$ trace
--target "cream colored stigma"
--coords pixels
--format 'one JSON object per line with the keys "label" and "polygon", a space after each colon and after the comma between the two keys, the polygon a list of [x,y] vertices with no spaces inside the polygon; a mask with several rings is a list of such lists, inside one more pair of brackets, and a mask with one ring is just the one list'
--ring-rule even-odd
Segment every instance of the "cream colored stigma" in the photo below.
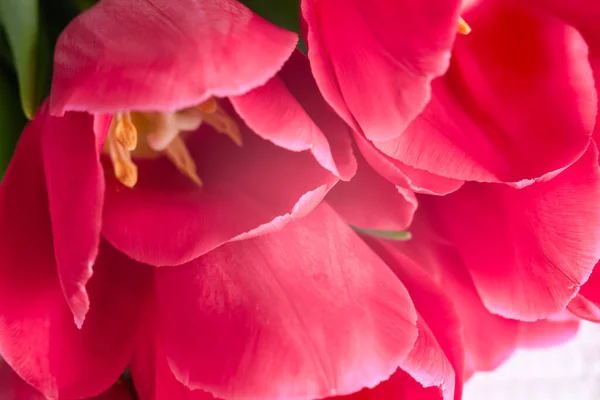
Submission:
{"label": "cream colored stigma", "polygon": [[[227,135],[235,143],[241,147],[243,142],[241,134],[237,125],[229,115],[219,107],[218,102],[213,98],[197,106],[174,112],[155,112],[133,113],[125,112],[115,114],[111,122],[104,150],[110,155],[113,166],[115,177],[124,185],[131,188],[136,185],[138,178],[138,169],[131,157],[151,158],[163,154],[177,167],[179,171],[198,185],[202,185],[202,181],[198,175],[196,165],[186,146],[184,141],[180,134],[184,132],[195,131],[203,122],[209,124],[220,133]],[[140,137],[146,140],[139,141]]]}
{"label": "cream colored stigma", "polygon": [[458,33],[464,35],[466,35],[470,33],[472,29],[462,17],[459,17],[458,29]]}

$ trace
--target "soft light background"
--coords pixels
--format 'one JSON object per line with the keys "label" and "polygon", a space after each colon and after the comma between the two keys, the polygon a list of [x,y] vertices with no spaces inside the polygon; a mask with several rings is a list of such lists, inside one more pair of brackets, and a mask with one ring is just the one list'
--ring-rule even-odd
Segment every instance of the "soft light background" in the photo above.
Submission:
{"label": "soft light background", "polygon": [[575,339],[565,345],[555,348],[540,350],[519,350],[513,357],[497,370],[489,373],[481,373],[475,376],[466,384],[464,396],[464,400],[582,400],[600,400],[600,325],[585,323],[581,327]]}

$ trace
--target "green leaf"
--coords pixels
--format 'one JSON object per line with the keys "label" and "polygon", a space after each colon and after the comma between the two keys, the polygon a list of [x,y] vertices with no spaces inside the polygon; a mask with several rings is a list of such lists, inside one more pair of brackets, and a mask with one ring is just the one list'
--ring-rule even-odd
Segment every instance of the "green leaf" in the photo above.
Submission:
{"label": "green leaf", "polygon": [[73,2],[75,5],[79,10],[83,11],[93,6],[97,1],[98,0],[73,0]]}
{"label": "green leaf", "polygon": [[360,228],[352,226],[353,229],[358,232],[364,234],[390,240],[402,241],[406,241],[412,239],[412,234],[408,231],[385,231],[365,229]]}
{"label": "green leaf", "polygon": [[26,119],[21,110],[19,104],[19,97],[17,88],[11,84],[10,75],[4,70],[0,70],[0,180],[2,178],[14,151],[18,138],[26,122]]}
{"label": "green leaf", "polygon": [[[300,0],[241,0],[242,3],[256,13],[272,23],[286,29],[300,34]],[[306,47],[301,37],[298,44],[298,48],[302,51],[306,52]]]}
{"label": "green leaf", "polygon": [[38,0],[0,0],[0,24],[5,29],[17,72],[20,90],[21,105],[28,118],[32,117],[37,106],[36,85],[37,46],[38,42],[38,29],[39,19]]}

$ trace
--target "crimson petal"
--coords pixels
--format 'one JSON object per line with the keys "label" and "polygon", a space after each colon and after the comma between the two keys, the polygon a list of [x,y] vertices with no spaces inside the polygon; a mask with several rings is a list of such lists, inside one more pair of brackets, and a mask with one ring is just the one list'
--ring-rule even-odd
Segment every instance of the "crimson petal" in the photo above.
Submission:
{"label": "crimson petal", "polygon": [[592,143],[585,156],[550,181],[537,183],[522,189],[517,189],[503,185],[470,183],[451,195],[419,199],[421,206],[430,213],[434,213],[439,228],[448,233],[449,239],[455,243],[485,305],[492,312],[506,317],[527,320],[534,320],[546,317],[565,308],[588,278],[600,256],[600,205],[597,200],[600,196],[600,170],[598,166],[598,151]]}
{"label": "crimson petal", "polygon": [[318,162],[325,168],[343,180],[350,180],[356,171],[356,162],[352,153],[351,130],[329,107],[320,94],[312,76],[307,58],[297,50],[278,74],[265,84],[243,95],[229,98],[235,109],[254,132],[277,145],[292,151],[310,151]]}
{"label": "crimson petal", "polygon": [[440,0],[422,2],[385,0],[374,0],[367,3],[359,0],[302,0],[302,12],[306,25],[306,37],[308,45],[308,54],[316,80],[324,96],[336,111],[354,128],[361,131],[371,140],[382,140],[398,136],[430,100],[430,80],[445,73],[448,66],[451,49],[457,30],[460,1]]}
{"label": "crimson petal", "polygon": [[139,182],[133,189],[125,188],[112,177],[108,177],[104,214],[103,235],[117,248],[138,261],[157,266],[183,264],[237,237],[249,237],[280,229],[288,222],[304,215],[314,208],[338,179],[320,166],[308,152],[297,153],[288,151],[258,137],[239,121],[245,144],[240,149],[226,137],[218,134],[205,124],[189,138],[188,145],[204,183],[201,188],[193,184],[164,158],[153,161],[139,160]]}
{"label": "crimson petal", "polygon": [[73,20],[65,29],[57,42],[51,102],[51,111],[59,115],[68,110],[115,113],[124,110],[149,111],[182,109],[202,102],[213,95],[221,97],[245,93],[255,87],[263,84],[277,72],[292,52],[297,41],[296,35],[269,23],[235,0],[179,0],[175,2],[168,0],[104,0]]}
{"label": "crimson petal", "polygon": [[355,392],[365,386],[373,386],[389,376],[400,364],[413,345],[417,336],[416,314],[405,288],[388,268],[325,203],[308,216],[273,234],[227,244],[185,265],[157,270],[157,285],[160,322],[169,363],[178,380],[191,388],[200,388],[222,398],[318,398]]}
{"label": "crimson petal", "polygon": [[409,166],[449,178],[485,182],[521,182],[525,184],[531,180],[550,176],[572,164],[586,149],[593,129],[597,110],[597,100],[591,68],[587,60],[587,46],[579,33],[559,19],[518,2],[482,1],[463,15],[473,29],[472,34],[457,39],[450,68],[445,76],[434,82],[432,100],[422,113],[401,136],[386,142],[375,142],[376,147],[389,156]]}
{"label": "crimson petal", "polygon": [[143,271],[106,245],[100,252],[95,264],[95,274],[87,285],[91,306],[81,330],[73,324],[73,316],[66,303],[56,269],[51,220],[42,157],[40,130],[29,128],[24,132],[0,189],[0,255],[0,352],[9,365],[26,381],[48,397],[80,398],[96,395],[110,387],[124,370],[131,356],[133,333],[136,329],[137,309],[143,300],[146,282]]}

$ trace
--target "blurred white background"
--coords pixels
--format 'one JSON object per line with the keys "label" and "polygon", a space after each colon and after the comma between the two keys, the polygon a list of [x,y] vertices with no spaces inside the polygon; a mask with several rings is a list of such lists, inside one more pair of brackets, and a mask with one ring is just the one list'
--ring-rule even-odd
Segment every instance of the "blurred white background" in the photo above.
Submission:
{"label": "blurred white background", "polygon": [[600,326],[589,323],[583,323],[575,339],[562,346],[543,350],[518,350],[511,359],[495,371],[488,373],[480,373],[471,378],[465,386],[464,400],[600,400]]}

